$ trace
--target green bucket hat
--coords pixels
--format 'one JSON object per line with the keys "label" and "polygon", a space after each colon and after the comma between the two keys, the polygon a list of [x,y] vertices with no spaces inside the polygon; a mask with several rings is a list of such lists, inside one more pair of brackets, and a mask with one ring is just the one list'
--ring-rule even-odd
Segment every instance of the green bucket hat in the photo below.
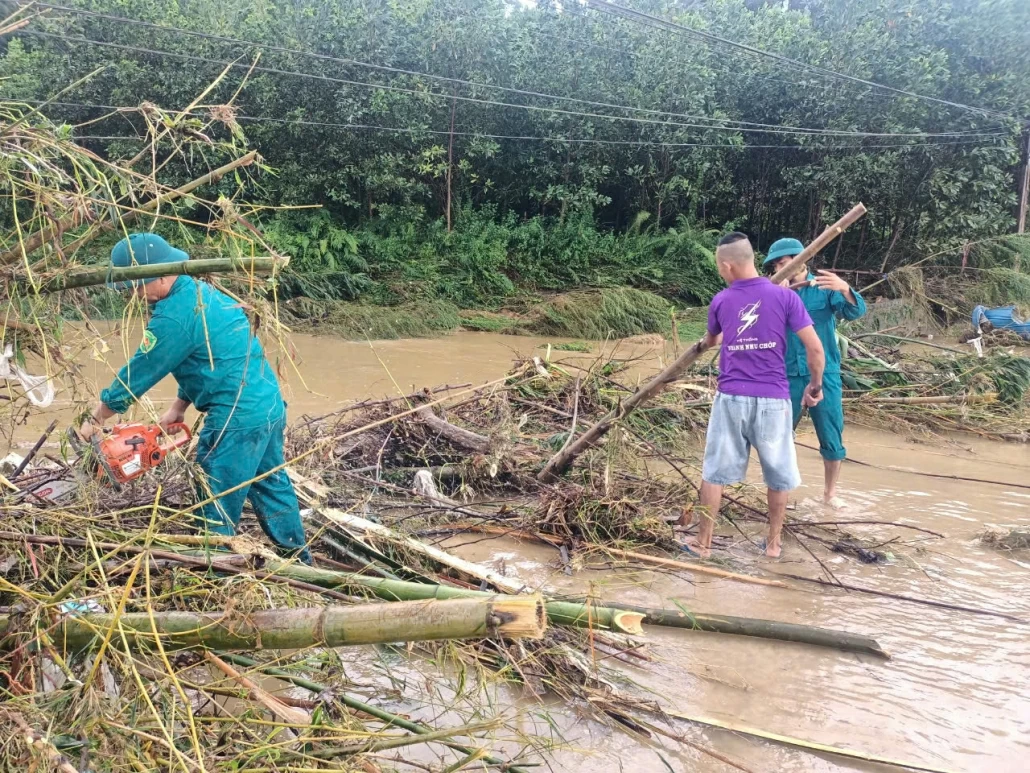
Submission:
{"label": "green bucket hat", "polygon": [[[149,233],[135,233],[118,242],[112,250],[110,268],[124,268],[136,265],[152,265],[183,262],[190,259],[187,253],[168,244],[166,240],[157,234]],[[130,280],[107,283],[108,287],[119,290],[130,289],[137,285],[147,284],[156,278],[137,280]]]}
{"label": "green bucket hat", "polygon": [[799,240],[792,238],[782,238],[772,244],[766,257],[763,261],[763,267],[768,264],[781,258],[789,256],[795,256],[801,253],[805,248]]}

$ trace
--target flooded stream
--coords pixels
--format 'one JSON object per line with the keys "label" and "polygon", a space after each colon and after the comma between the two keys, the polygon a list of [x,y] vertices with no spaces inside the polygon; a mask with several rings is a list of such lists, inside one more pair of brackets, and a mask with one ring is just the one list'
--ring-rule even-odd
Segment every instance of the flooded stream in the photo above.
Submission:
{"label": "flooded stream", "polygon": [[[643,605],[673,607],[674,598],[693,611],[765,618],[848,630],[874,636],[893,657],[888,661],[796,644],[656,628],[646,630],[653,663],[619,668],[671,710],[952,771],[1020,772],[1030,767],[1030,652],[1027,625],[858,593],[848,593],[793,583],[791,589],[774,588],[607,566],[564,575],[552,548],[478,536],[447,541],[459,554],[508,571],[533,585],[576,595],[587,594]],[[792,497],[791,518],[814,521],[874,521],[909,524],[944,534],[946,539],[882,547],[895,555],[892,564],[868,566],[813,546],[819,556],[840,580],[887,592],[994,610],[1030,619],[1030,554],[1002,553],[979,546],[976,538],[986,525],[1030,528],[1030,488],[918,476],[912,471],[980,478],[1023,485],[1030,483],[1030,449],[1026,445],[985,443],[963,437],[929,443],[850,426],[845,440],[851,458],[880,466],[844,465],[841,495],[850,506],[836,513],[821,505],[822,466],[816,451],[798,449],[805,484]],[[502,377],[516,354],[541,354],[549,340],[466,333],[439,339],[358,343],[296,335],[300,364],[289,377],[291,417],[329,412],[349,400],[411,392],[413,387],[484,382]],[[729,766],[663,739],[660,753],[626,734],[585,721],[563,707],[549,704],[572,748],[555,752],[550,769],[580,773],[601,771],[732,770]],[[683,735],[722,753],[754,771],[886,770],[878,766],[802,751],[724,731],[680,723]],[[820,576],[818,564],[797,542],[787,538],[782,561],[761,558],[743,538],[724,531],[716,556],[775,572]],[[86,378],[105,386],[123,359],[121,339],[111,336],[108,353],[67,353],[83,364]],[[32,443],[51,418],[71,421],[75,396],[60,391],[56,409],[15,428],[13,438],[19,448]],[[853,525],[851,532],[887,543],[896,536],[908,543],[925,535],[887,525]],[[173,396],[171,385],[164,382],[154,394],[155,405]],[[809,422],[799,430],[799,442],[816,445]],[[657,367],[664,353],[658,351],[644,369]]]}

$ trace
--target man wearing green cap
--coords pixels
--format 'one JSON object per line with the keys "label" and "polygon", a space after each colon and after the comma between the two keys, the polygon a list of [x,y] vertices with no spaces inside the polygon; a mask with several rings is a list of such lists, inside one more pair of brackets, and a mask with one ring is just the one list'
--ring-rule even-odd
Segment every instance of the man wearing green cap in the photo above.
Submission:
{"label": "man wearing green cap", "polygon": [[[795,285],[807,283],[797,289],[824,349],[826,362],[823,377],[823,400],[809,410],[819,442],[820,453],[824,461],[824,501],[834,507],[842,505],[835,492],[841,465],[847,454],[842,440],[844,424],[840,367],[841,356],[836,337],[836,319],[855,320],[866,313],[865,300],[841,278],[832,272],[821,270],[812,275],[806,265],[785,283]],[[789,333],[786,358],[795,427],[801,418],[803,392],[810,379],[804,348],[796,335]],[[798,239],[784,238],[773,243],[762,266],[769,272],[775,272],[804,249]]]}
{"label": "man wearing green cap", "polygon": [[[99,404],[80,430],[86,439],[110,417],[127,412],[132,404],[170,373],[178,383],[177,397],[159,421],[163,428],[182,421],[190,404],[206,415],[197,446],[197,460],[207,476],[208,491],[202,490],[202,515],[208,532],[223,535],[235,534],[245,501],[248,497],[264,531],[280,550],[310,562],[296,494],[284,468],[283,445],[286,411],[277,379],[239,303],[207,284],[184,275],[110,284],[147,300],[151,315],[140,347],[101,396]],[[119,242],[112,251],[111,262],[113,268],[183,262],[190,257],[153,233],[137,233]]]}

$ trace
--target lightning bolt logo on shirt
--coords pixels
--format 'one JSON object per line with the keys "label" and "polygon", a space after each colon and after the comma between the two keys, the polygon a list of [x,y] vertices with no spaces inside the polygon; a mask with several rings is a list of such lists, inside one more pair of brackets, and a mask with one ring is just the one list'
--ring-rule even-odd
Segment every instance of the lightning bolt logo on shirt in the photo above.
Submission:
{"label": "lightning bolt logo on shirt", "polygon": [[758,322],[759,316],[757,312],[762,302],[758,301],[753,304],[743,307],[740,312],[739,318],[743,323],[737,330],[738,337],[753,326]]}

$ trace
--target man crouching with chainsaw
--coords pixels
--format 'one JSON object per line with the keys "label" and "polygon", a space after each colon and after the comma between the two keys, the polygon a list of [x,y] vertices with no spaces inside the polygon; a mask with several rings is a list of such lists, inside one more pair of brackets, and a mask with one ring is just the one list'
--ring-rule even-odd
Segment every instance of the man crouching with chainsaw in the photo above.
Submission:
{"label": "man crouching with chainsaw", "polygon": [[[202,500],[213,499],[201,508],[207,532],[231,536],[236,532],[245,499],[249,499],[263,530],[279,549],[310,563],[297,497],[285,470],[283,449],[286,409],[275,374],[238,303],[209,285],[184,275],[115,283],[115,289],[129,290],[149,303],[150,319],[140,347],[102,395],[90,419],[82,423],[81,434],[86,440],[113,415],[125,413],[134,402],[170,373],[178,383],[177,397],[159,421],[161,426],[174,434],[190,403],[206,416],[197,447],[197,460],[206,475],[211,496],[201,491]],[[190,259],[186,253],[169,245],[162,237],[149,233],[136,233],[116,244],[110,260],[114,268],[181,262]]]}

